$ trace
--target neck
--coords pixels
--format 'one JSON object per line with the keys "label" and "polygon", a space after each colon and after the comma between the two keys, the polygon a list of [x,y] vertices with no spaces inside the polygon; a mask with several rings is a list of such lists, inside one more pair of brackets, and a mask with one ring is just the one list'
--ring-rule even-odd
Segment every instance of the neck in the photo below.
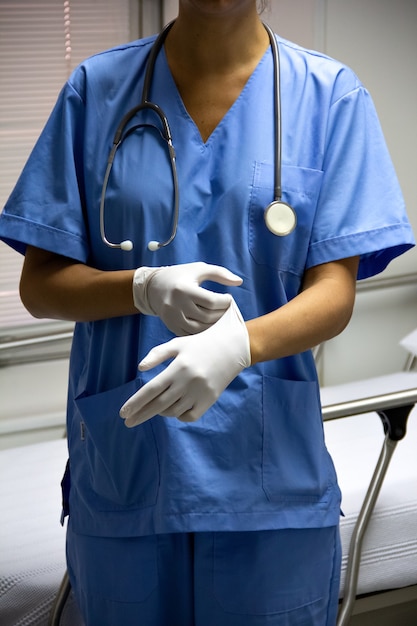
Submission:
{"label": "neck", "polygon": [[248,10],[239,14],[234,13],[218,15],[200,15],[193,11],[182,9],[180,4],[180,10],[177,18],[167,38],[165,47],[168,59],[172,65],[184,68],[196,73],[222,72],[226,73],[235,69],[258,61],[263,55],[269,44],[268,36],[257,13],[254,5]]}

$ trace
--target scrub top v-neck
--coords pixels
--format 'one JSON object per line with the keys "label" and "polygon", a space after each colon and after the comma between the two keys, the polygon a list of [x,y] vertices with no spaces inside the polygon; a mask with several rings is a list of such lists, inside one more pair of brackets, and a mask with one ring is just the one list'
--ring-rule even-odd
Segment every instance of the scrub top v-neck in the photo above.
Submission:
{"label": "scrub top v-neck", "polygon": [[[169,84],[169,92],[176,95],[171,101],[175,99],[178,104],[179,109],[185,123],[187,118],[194,125],[202,143],[205,147],[211,143],[212,136],[216,134],[217,129],[222,126],[223,123],[227,123],[227,119],[229,115],[233,115],[234,108],[239,105],[239,101],[245,98],[245,93],[250,87],[250,83],[255,80],[260,66],[264,63],[265,59],[269,52],[269,48],[262,54],[251,73],[250,73],[236,96],[228,107],[219,118],[217,122],[213,127],[206,139],[203,136],[198,124],[189,111],[184,101],[184,99],[171,71],[164,46],[159,53],[162,58],[161,70],[167,73],[167,84]],[[221,90],[221,84],[218,89]]]}

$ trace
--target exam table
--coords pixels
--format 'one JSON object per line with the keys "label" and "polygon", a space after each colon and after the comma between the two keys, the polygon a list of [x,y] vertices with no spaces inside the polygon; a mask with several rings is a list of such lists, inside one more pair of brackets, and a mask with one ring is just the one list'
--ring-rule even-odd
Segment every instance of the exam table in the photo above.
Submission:
{"label": "exam table", "polygon": [[[417,406],[417,371],[407,371],[353,383],[321,389],[326,443],[333,457],[343,494],[341,528],[343,555],[339,626],[347,625],[356,606],[365,598],[382,598],[389,593],[390,602],[395,602],[394,594],[406,591],[417,599]],[[66,441],[64,439],[0,451],[0,625],[8,626],[82,626],[82,621],[75,606],[65,572],[65,533],[59,524],[60,510],[60,482],[67,458]],[[348,547],[353,537],[351,555]]]}

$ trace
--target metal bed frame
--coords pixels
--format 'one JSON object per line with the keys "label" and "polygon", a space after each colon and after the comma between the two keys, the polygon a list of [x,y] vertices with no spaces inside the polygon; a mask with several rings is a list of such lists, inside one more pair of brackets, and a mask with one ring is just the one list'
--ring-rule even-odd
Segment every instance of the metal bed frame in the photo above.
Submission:
{"label": "metal bed frame", "polygon": [[376,412],[381,419],[385,435],[381,451],[355,524],[350,543],[343,601],[342,601],[338,617],[337,626],[347,626],[351,618],[356,598],[363,540],[381,488],[391,460],[398,443],[405,437],[408,418],[411,411],[417,402],[417,387],[398,392],[394,392],[326,406],[322,408],[324,421],[372,412]]}

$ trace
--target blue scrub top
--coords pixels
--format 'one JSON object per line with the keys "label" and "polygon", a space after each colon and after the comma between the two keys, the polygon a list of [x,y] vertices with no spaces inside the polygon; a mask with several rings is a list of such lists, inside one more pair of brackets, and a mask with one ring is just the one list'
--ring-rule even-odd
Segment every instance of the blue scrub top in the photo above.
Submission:
{"label": "blue scrub top", "polygon": [[[243,286],[229,288],[245,319],[257,317],[282,306],[298,294],[306,268],[360,254],[359,279],[381,272],[391,260],[414,245],[399,186],[370,96],[352,72],[338,62],[280,39],[283,136],[283,199],[297,209],[298,225],[292,234],[281,239],[266,230],[263,211],[273,198],[274,142],[273,69],[271,51],[267,51],[239,97],[205,144],[185,109],[162,52],[158,55],[151,91],[152,100],[161,106],[170,121],[176,153],[181,198],[178,232],[173,244],[156,252],[147,251],[148,240],[164,240],[170,235],[173,207],[172,182],[167,150],[156,131],[134,131],[118,149],[108,186],[105,215],[106,233],[110,241],[134,240],[134,251],[111,250],[101,242],[99,226],[100,195],[108,156],[116,128],[124,114],[140,101],[145,68],[153,37],[97,54],[77,68],[63,89],[55,107],[0,218],[0,237],[23,253],[28,243],[106,270],[204,261],[225,266],[243,278]],[[317,376],[311,352],[252,366],[242,372],[196,424],[158,416],[134,429],[127,429],[118,415],[119,408],[131,394],[159,370],[138,374],[137,365],[150,348],[173,337],[158,318],[139,315],[76,325],[71,356],[68,407],[68,436],[71,474],[70,511],[74,532],[107,536],[132,536],[169,532],[317,527],[338,524],[340,497],[333,465],[324,443]]]}

